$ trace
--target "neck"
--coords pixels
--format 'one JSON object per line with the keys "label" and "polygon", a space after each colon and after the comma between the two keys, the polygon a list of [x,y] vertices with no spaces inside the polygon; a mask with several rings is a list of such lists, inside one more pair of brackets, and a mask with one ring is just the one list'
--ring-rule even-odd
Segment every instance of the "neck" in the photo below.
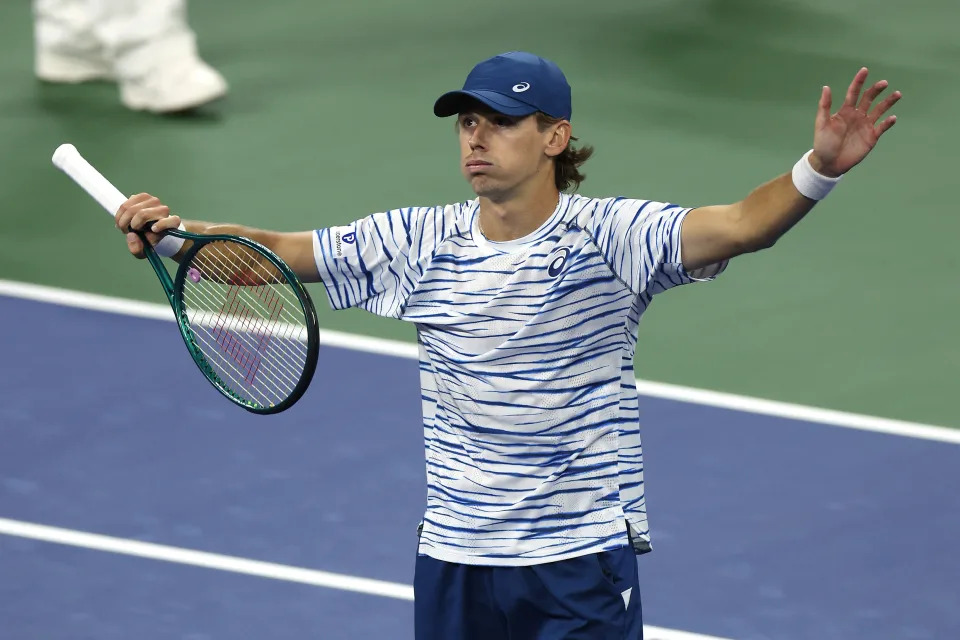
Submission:
{"label": "neck", "polygon": [[548,184],[529,185],[527,189],[520,188],[517,192],[504,197],[490,196],[479,196],[479,219],[482,232],[487,239],[496,242],[512,241],[524,237],[539,228],[553,213],[558,205],[560,193],[551,180]]}

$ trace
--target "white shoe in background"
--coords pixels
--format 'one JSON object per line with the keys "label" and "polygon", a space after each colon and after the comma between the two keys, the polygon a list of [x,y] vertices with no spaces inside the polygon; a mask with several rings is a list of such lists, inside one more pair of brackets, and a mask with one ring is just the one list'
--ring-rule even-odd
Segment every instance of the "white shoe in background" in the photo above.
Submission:
{"label": "white shoe in background", "polygon": [[38,51],[35,58],[35,72],[37,77],[45,82],[74,84],[92,81],[109,81],[118,82],[121,101],[128,109],[158,113],[172,113],[196,108],[224,97],[228,91],[228,83],[219,72],[199,58],[190,56],[156,65],[146,73],[133,78],[118,80],[114,65],[96,54],[86,53],[65,54],[51,51]]}
{"label": "white shoe in background", "polygon": [[66,83],[73,84],[91,81],[112,81],[116,79],[112,67],[99,52],[72,52],[38,51],[35,57],[35,74],[42,81],[54,83]]}
{"label": "white shoe in background", "polygon": [[34,16],[34,64],[36,77],[46,82],[75,84],[89,81],[104,80],[117,83],[121,103],[129,109],[159,113],[169,113],[196,108],[225,96],[228,90],[227,82],[219,72],[202,60],[197,49],[196,35],[186,20],[186,0],[32,0]]}
{"label": "white shoe in background", "polygon": [[208,64],[196,57],[187,57],[173,61],[168,61],[151,69],[149,73],[133,78],[124,79],[120,83],[120,94],[122,103],[130,109],[160,113],[170,113],[196,108],[224,97],[228,91],[228,84],[222,75]]}

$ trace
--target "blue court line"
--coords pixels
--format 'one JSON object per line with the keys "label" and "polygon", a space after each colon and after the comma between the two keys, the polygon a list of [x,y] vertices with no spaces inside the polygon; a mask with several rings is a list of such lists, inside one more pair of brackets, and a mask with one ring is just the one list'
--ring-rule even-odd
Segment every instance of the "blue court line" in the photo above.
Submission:
{"label": "blue court line", "polygon": [[[0,297],[8,363],[2,375],[8,399],[0,409],[0,516],[410,584],[424,484],[416,363],[407,359],[328,348],[314,384],[298,406],[274,418],[258,418],[232,407],[204,382],[183,351],[173,324]],[[960,500],[951,489],[960,477],[960,447],[650,398],[643,406],[648,501],[655,551],[639,561],[647,623],[735,638],[943,638],[960,625],[956,594],[960,563],[953,552],[955,532],[960,530]],[[219,636],[257,616],[275,616],[270,637],[295,637],[306,628],[324,629],[323,637],[350,637],[359,625],[373,625],[369,599],[337,597],[335,607],[321,593],[292,595],[291,587],[234,585],[229,578],[201,578],[188,568],[136,569],[139,564],[0,537],[0,606],[0,616],[31,636],[94,635],[109,627],[138,629],[137,637]],[[385,615],[381,631],[394,638],[409,619]],[[198,598],[213,608],[188,606]]]}

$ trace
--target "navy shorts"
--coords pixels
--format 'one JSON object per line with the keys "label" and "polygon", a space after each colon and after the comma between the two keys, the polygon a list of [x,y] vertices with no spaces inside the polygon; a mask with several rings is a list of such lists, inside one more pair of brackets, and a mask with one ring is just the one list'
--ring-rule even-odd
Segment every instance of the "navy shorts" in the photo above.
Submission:
{"label": "navy shorts", "polygon": [[415,639],[423,640],[642,640],[642,620],[636,555],[630,546],[613,550],[549,563],[521,567],[477,566],[445,562],[422,555],[417,556],[414,581],[415,601]]}

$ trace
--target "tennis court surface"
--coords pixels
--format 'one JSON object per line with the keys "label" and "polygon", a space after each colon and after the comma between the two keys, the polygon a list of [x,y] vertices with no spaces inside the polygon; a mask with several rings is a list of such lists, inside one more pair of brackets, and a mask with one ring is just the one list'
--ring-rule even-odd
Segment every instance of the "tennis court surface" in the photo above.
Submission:
{"label": "tennis court surface", "polygon": [[[225,401],[196,371],[163,307],[0,282],[0,312],[6,361],[1,379],[6,398],[0,412],[0,638],[324,638],[412,638],[412,578],[417,526],[425,485],[416,363],[407,344],[327,334],[314,383],[298,406],[276,417],[253,417]],[[705,639],[950,639],[960,627],[957,587],[960,565],[954,542],[960,526],[960,434],[953,430],[812,411],[813,422],[783,416],[792,410],[688,392],[687,401],[648,396],[643,409],[647,491],[655,549],[639,561],[648,640]],[[650,386],[654,395],[685,395]],[[847,429],[820,421],[849,422]]]}

